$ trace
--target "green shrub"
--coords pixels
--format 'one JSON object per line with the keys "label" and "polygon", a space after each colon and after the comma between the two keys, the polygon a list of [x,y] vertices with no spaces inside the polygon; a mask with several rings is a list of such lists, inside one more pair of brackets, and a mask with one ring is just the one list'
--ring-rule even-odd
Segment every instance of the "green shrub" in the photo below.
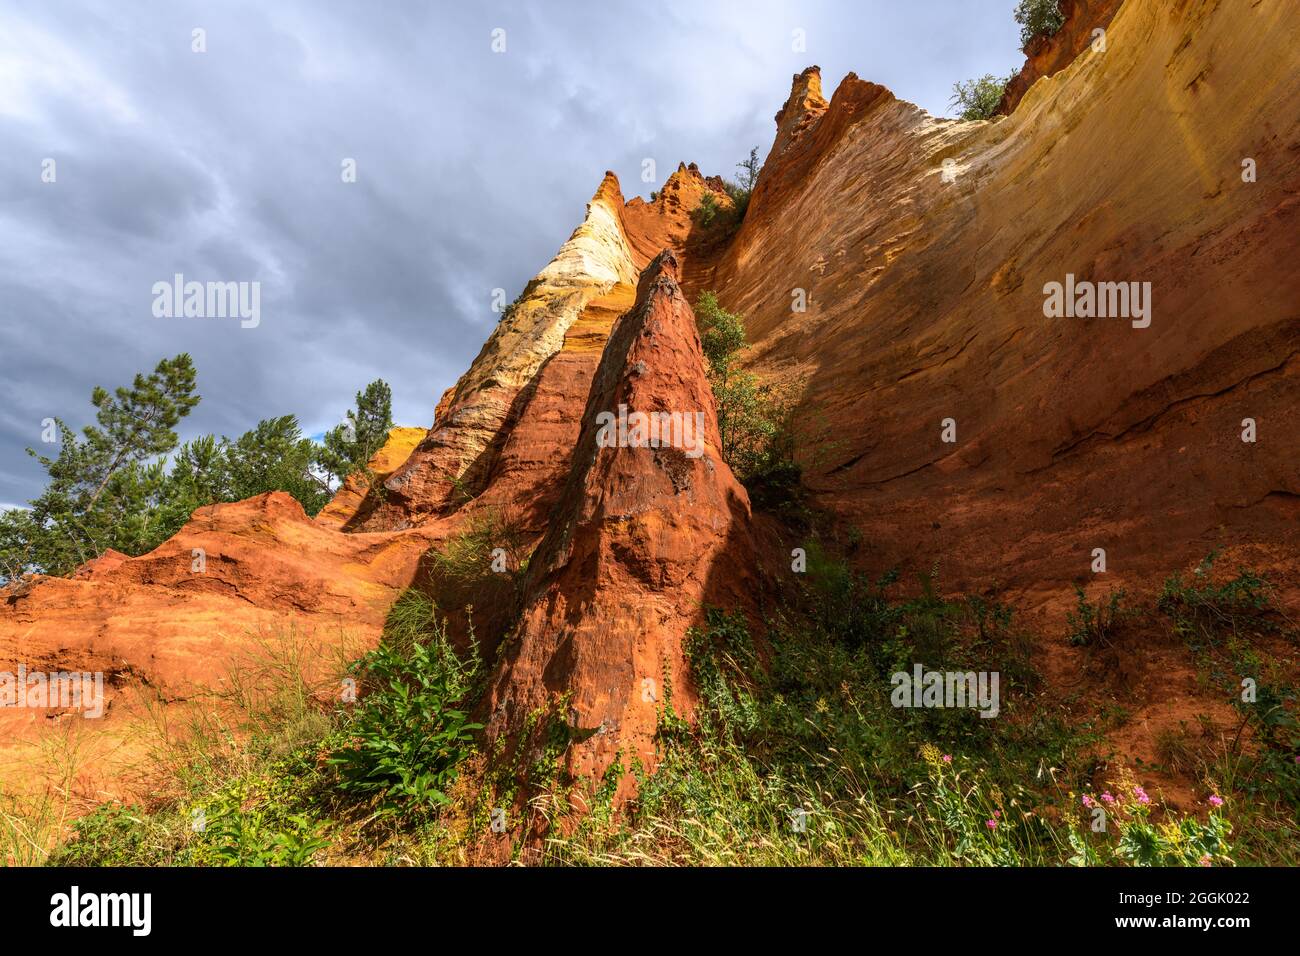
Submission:
{"label": "green shrub", "polygon": [[46,865],[60,867],[83,866],[97,866],[101,867],[155,865],[166,862],[165,855],[151,839],[151,832],[163,831],[141,807],[111,803],[99,806],[91,813],[75,821],[72,834],[67,841],[53,849],[46,861]]}
{"label": "green shrub", "polygon": [[1089,602],[1082,587],[1076,585],[1077,603],[1076,612],[1067,612],[1068,640],[1072,646],[1107,646],[1111,644],[1116,630],[1130,614],[1121,607],[1126,592],[1122,589],[1110,592],[1108,601],[1104,603],[1100,598],[1095,604]]}
{"label": "green shrub", "polygon": [[324,833],[324,823],[303,812],[291,812],[285,804],[263,798],[249,806],[244,788],[236,784],[221,793],[201,809],[202,830],[195,835],[188,854],[190,864],[197,865],[254,867],[276,866],[297,867],[309,865],[318,852],[330,844]]}
{"label": "green shrub", "polygon": [[1055,34],[1064,23],[1064,18],[1059,9],[1058,0],[1020,0],[1013,14],[1015,21],[1021,25],[1020,39],[1022,48],[1026,48],[1035,37],[1049,37]]}
{"label": "green shrub", "polygon": [[774,384],[761,383],[757,377],[739,367],[739,356],[745,347],[746,339],[743,317],[721,308],[713,291],[699,294],[695,309],[709,381],[716,401],[721,455],[739,479],[748,487],[765,483],[784,486],[788,491],[799,486],[800,469],[794,459],[794,402],[789,390]]}
{"label": "green shrub", "polygon": [[977,79],[954,83],[950,106],[958,107],[958,115],[960,119],[969,121],[990,119],[995,115],[1010,78],[1000,79],[991,74],[987,74]]}
{"label": "green shrub", "polygon": [[1175,633],[1183,637],[1196,650],[1221,645],[1227,637],[1276,630],[1276,626],[1264,616],[1271,610],[1269,582],[1246,568],[1239,568],[1236,576],[1216,586],[1210,579],[1218,553],[1215,549],[1199,563],[1193,574],[1193,580],[1185,582],[1179,573],[1172,574],[1165,582],[1157,604],[1157,608],[1173,620]]}
{"label": "green shrub", "polygon": [[736,179],[723,181],[723,189],[730,200],[729,207],[724,208],[713,191],[706,189],[697,206],[692,212],[692,217],[699,227],[706,230],[716,227],[728,234],[738,228],[746,215],[752,191],[756,185],[762,166],[758,156],[758,147],[753,147],[747,159],[735,164],[740,171]]}
{"label": "green shrub", "polygon": [[[401,815],[416,814],[447,802],[446,789],[456,777],[459,764],[474,751],[472,732],[482,728],[469,720],[466,710],[483,664],[474,645],[463,661],[448,641],[445,626],[436,621],[423,640],[407,640],[396,646],[386,638],[376,650],[362,658],[354,668],[365,694],[342,730],[344,741],[327,759],[337,773],[340,793],[375,802],[380,813]],[[409,618],[418,596],[394,612],[399,620]]]}

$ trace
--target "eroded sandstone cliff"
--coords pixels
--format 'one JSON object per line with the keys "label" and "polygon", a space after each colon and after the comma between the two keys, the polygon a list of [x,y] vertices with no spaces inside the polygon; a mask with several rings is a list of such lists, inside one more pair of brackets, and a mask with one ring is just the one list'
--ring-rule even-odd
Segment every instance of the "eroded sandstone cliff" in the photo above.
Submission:
{"label": "eroded sandstone cliff", "polygon": [[[856,560],[874,570],[939,566],[944,588],[957,591],[1007,586],[1025,608],[1056,611],[1099,547],[1108,551],[1108,585],[1145,588],[1219,544],[1245,549],[1277,571],[1282,605],[1299,606],[1300,471],[1295,425],[1300,327],[1295,269],[1300,158],[1300,21],[1282,4],[1128,0],[1121,5],[1080,3],[1052,48],[1032,52],[1009,116],[975,124],[936,118],[850,73],[826,100],[816,67],[797,76],[741,229],[724,242],[701,237],[690,216],[706,190],[726,202],[720,183],[682,165],[653,200],[624,202],[616,177],[607,173],[577,230],[507,312],[414,449],[384,462],[381,493],[350,485],[314,524],[281,495],[200,511],[175,539],[143,558],[107,556],[73,580],[43,580],[0,598],[0,652],[5,660],[97,668],[176,697],[209,680],[258,627],[347,628],[374,642],[389,604],[416,579],[422,555],[487,509],[511,509],[534,552],[515,617],[483,707],[493,735],[519,735],[524,715],[557,706],[571,731],[570,770],[595,779],[620,755],[653,764],[653,737],[667,683],[679,713],[689,714],[692,698],[680,643],[706,602],[745,609],[760,590],[761,564],[786,559],[790,540],[763,525],[716,451],[716,431],[689,305],[706,288],[746,318],[754,372],[795,385],[802,413],[828,425],[802,456],[813,502],[863,534]],[[597,449],[593,417],[620,404],[709,413],[705,454],[697,460],[642,448]],[[1082,282],[1150,282],[1151,322],[1045,316],[1043,287],[1069,277]],[[1143,734],[1186,713],[1196,687],[1165,675],[1164,698],[1141,705]],[[1094,53],[1083,39],[1109,9],[1106,51]],[[1150,739],[1118,740],[1121,756],[1149,752]],[[194,548],[207,554],[206,574],[190,571]],[[1257,423],[1258,441],[1241,441],[1243,420]],[[114,793],[111,773],[93,788]],[[41,733],[30,713],[23,732]]]}
{"label": "eroded sandstone cliff", "polygon": [[[949,586],[1047,588],[1087,575],[1092,548],[1107,548],[1113,583],[1160,573],[1202,555],[1226,536],[1295,542],[1300,522],[1300,445],[1294,429],[1300,337],[1296,273],[1300,76],[1295,67],[1300,21],[1278,4],[1167,3],[1130,0],[1110,21],[1105,53],[1086,51],[1056,75],[1037,79],[1009,118],[969,123],[938,119],[849,74],[826,105],[813,75],[802,74],[778,120],[778,138],[738,236],[701,282],[748,319],[755,371],[804,382],[805,409],[828,419],[836,450],[806,477],[821,502],[864,531],[882,566],[940,561]],[[1044,286],[1076,280],[1151,283],[1151,327],[1135,329],[1127,319],[1046,318]],[[1269,433],[1252,444],[1240,440],[1247,417]],[[807,311],[792,310],[795,289],[807,293]],[[1259,176],[1244,182],[1243,163],[1250,159]],[[943,441],[946,419],[953,419],[956,441]]]}

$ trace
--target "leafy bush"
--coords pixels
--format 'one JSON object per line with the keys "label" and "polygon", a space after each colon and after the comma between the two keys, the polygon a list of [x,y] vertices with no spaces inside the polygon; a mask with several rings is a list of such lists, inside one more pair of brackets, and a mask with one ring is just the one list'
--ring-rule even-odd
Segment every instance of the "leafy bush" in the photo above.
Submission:
{"label": "leafy bush", "polygon": [[1264,616],[1271,610],[1269,582],[1246,568],[1240,568],[1236,576],[1217,585],[1212,583],[1213,567],[1218,554],[1217,550],[1207,555],[1194,570],[1192,582],[1184,582],[1180,573],[1173,574],[1165,582],[1156,606],[1173,620],[1175,633],[1183,637],[1197,650],[1221,644],[1227,636],[1276,630],[1276,626]]}
{"label": "leafy bush", "polygon": [[289,811],[283,803],[262,798],[248,807],[243,788],[237,785],[222,792],[202,809],[202,829],[193,840],[188,852],[189,862],[196,865],[256,867],[273,866],[297,867],[309,865],[318,852],[329,845],[322,822],[315,820],[307,813]]}
{"label": "leafy bush", "polygon": [[693,220],[702,228],[707,228],[713,225],[718,215],[720,208],[716,196],[710,191],[706,190],[701,197],[699,204],[692,212]]}
{"label": "leafy bush", "polygon": [[1109,600],[1105,603],[1099,598],[1096,604],[1089,602],[1082,587],[1076,585],[1077,603],[1077,612],[1067,612],[1068,640],[1072,646],[1106,646],[1110,644],[1116,629],[1129,615],[1121,606],[1125,593],[1123,589],[1109,593]]}
{"label": "leafy bush", "polygon": [[738,360],[746,339],[742,316],[721,309],[713,292],[705,291],[698,297],[695,308],[709,380],[716,401],[720,441],[720,454],[740,480],[748,486],[776,474],[786,485],[798,485],[799,470],[794,460],[793,415],[794,403],[789,391],[773,384],[761,383],[756,376],[740,369]]}
{"label": "leafy bush", "polygon": [[1021,25],[1020,41],[1023,48],[1027,48],[1033,39],[1040,36],[1049,37],[1055,34],[1064,23],[1064,16],[1060,13],[1058,0],[1020,0],[1013,14],[1015,21]]}
{"label": "leafy bush", "polygon": [[987,74],[977,79],[955,83],[949,105],[958,108],[958,117],[964,121],[991,119],[995,114],[1010,78],[1000,79],[991,74]]}
{"label": "leafy bush", "polygon": [[[386,637],[379,647],[360,660],[354,670],[365,693],[342,731],[343,741],[326,760],[338,773],[338,789],[344,794],[376,802],[380,812],[401,815],[416,814],[447,802],[446,789],[455,778],[459,764],[473,752],[472,732],[482,727],[469,721],[467,710],[482,664],[475,645],[463,661],[448,641],[445,626],[437,622],[424,639],[396,646]],[[399,618],[410,615],[413,602],[428,600],[410,591],[401,609],[394,612]]]}
{"label": "leafy bush", "polygon": [[74,822],[72,836],[63,844],[55,848],[46,860],[46,865],[62,867],[79,866],[138,866],[164,862],[160,855],[150,851],[148,835],[152,825],[149,816],[141,807],[111,803],[102,805]]}
{"label": "leafy bush", "polygon": [[[1204,824],[1191,815],[1181,816],[1167,808],[1158,820],[1152,818],[1154,804],[1143,787],[1134,783],[1131,773],[1124,771],[1119,781],[1098,795],[1084,793],[1076,810],[1085,827],[1078,826],[1074,818],[1069,821],[1069,842],[1074,851],[1069,861],[1072,865],[1193,866],[1234,865],[1233,850],[1228,839],[1234,829],[1222,809],[1226,802],[1215,794],[1209,798],[1210,811]],[[1105,828],[1099,832],[1094,830],[1093,820],[1099,820]]]}
{"label": "leafy bush", "polygon": [[698,227],[708,230],[716,225],[728,233],[737,229],[746,215],[751,195],[760,174],[762,163],[758,156],[758,147],[753,147],[748,157],[735,165],[740,171],[735,180],[723,181],[723,189],[730,200],[730,206],[724,208],[713,191],[706,189],[702,195],[699,203],[691,215]]}

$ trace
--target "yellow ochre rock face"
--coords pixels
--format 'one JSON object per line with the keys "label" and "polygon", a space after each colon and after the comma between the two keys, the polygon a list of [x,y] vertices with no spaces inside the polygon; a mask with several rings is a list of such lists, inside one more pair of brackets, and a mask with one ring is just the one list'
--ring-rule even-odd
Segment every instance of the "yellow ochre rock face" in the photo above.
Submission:
{"label": "yellow ochre rock face", "polygon": [[403,527],[438,512],[444,505],[481,491],[496,450],[493,446],[521,389],[535,378],[544,363],[562,349],[566,334],[591,303],[618,288],[635,287],[639,270],[623,227],[623,198],[615,174],[608,173],[588,205],[585,218],[547,266],[542,269],[503,316],[467,372],[443,401],[433,427],[404,465],[384,483],[385,499],[367,521],[367,528]]}
{"label": "yellow ochre rock face", "polygon": [[[972,122],[939,119],[850,74],[825,104],[807,73],[798,77],[742,227],[707,280],[723,306],[744,315],[752,347],[746,359],[757,375],[799,383],[804,422],[816,423],[803,479],[819,502],[862,531],[881,567],[908,566],[942,554],[946,586],[960,590],[1070,582],[1093,547],[1123,548],[1125,574],[1156,574],[1201,555],[1227,532],[1265,541],[1296,540],[1297,472],[1293,428],[1300,336],[1295,275],[1300,185],[1300,19],[1288,5],[1125,0],[1105,29],[1105,50],[1085,48],[1069,66],[1033,82],[1011,116]],[[1074,282],[1148,287],[1147,316],[1053,317],[1045,311],[1048,287]],[[1247,418],[1276,423],[1278,442],[1246,444],[1238,436]]]}
{"label": "yellow ochre rock face", "polygon": [[[333,498],[316,516],[315,523],[323,528],[343,529],[356,518],[366,500],[370,487],[364,475],[352,474],[346,479]],[[382,481],[403,464],[427,433],[425,428],[397,426],[391,429],[384,445],[369,462],[370,470],[378,481]]]}

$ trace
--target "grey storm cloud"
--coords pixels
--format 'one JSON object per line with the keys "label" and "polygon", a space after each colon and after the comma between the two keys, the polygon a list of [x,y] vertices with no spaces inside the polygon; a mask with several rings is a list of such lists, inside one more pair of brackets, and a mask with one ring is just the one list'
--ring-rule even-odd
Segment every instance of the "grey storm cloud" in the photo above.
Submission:
{"label": "grey storm cloud", "polygon": [[[827,91],[851,70],[942,116],[953,82],[1020,66],[1013,2],[886,2],[461,2],[58,2],[9,0],[0,11],[0,507],[38,494],[43,473],[23,449],[39,445],[42,419],[60,416],[76,429],[90,420],[92,386],[115,387],[165,357],[187,350],[195,357],[202,400],[181,434],[240,434],[262,418],[293,412],[313,435],[335,424],[364,384],[380,376],[393,386],[396,419],[427,426],[440,393],[467,367],[498,318],[491,310],[493,288],[514,296],[569,235],[607,168],[618,173],[626,195],[648,194],[683,160],[727,176],[755,144],[765,153],[792,74],[818,62]],[[194,281],[260,281],[262,323],[244,330],[236,320],[154,318],[151,288],[178,273]],[[345,158],[356,160],[357,182],[341,181]],[[641,182],[645,158],[656,160],[657,181]],[[492,30],[505,30],[506,52],[492,52]],[[194,29],[205,30],[206,53],[191,50]],[[56,162],[56,182],[40,179],[45,159]],[[806,51],[792,48],[796,29],[806,35]]]}

